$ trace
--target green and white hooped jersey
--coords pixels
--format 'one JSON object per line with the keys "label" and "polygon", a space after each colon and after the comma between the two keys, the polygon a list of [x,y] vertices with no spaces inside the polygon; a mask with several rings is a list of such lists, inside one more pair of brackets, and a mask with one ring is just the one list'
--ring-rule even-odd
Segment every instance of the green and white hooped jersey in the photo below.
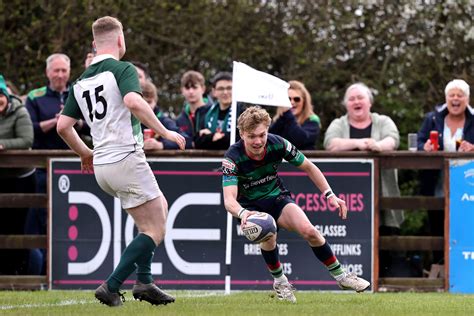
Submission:
{"label": "green and white hooped jersey", "polygon": [[62,114],[78,119],[83,118],[90,127],[94,148],[94,165],[113,163],[119,161],[138,148],[143,148],[143,137],[138,119],[135,118],[123,102],[123,97],[130,92],[136,92],[142,94],[135,67],[130,63],[116,60],[112,55],[100,55],[96,57],[88,68],[72,86],[64,109]]}

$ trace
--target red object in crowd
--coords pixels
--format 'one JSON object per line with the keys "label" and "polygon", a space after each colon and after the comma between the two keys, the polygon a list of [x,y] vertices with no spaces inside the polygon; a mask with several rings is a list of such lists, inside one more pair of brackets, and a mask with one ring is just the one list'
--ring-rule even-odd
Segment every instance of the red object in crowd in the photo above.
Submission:
{"label": "red object in crowd", "polygon": [[436,151],[438,151],[439,147],[439,135],[438,131],[431,131],[430,134],[430,140],[433,146],[433,150]]}
{"label": "red object in crowd", "polygon": [[154,137],[154,131],[151,129],[144,129],[143,132],[144,136],[144,140],[150,139]]}

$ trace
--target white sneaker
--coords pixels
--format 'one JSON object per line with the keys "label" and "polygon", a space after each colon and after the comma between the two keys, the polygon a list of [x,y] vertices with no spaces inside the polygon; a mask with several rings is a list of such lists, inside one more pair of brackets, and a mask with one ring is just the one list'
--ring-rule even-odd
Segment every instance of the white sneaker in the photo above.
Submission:
{"label": "white sneaker", "polygon": [[288,282],[277,282],[275,279],[273,286],[273,288],[275,291],[279,300],[284,300],[288,301],[292,303],[296,303],[296,298],[294,294],[295,288]]}
{"label": "white sneaker", "polygon": [[366,290],[370,285],[370,282],[369,282],[362,278],[358,277],[353,273],[346,273],[346,274],[342,279],[338,281],[338,284],[341,289],[346,290],[351,289],[356,291],[357,292],[362,292]]}

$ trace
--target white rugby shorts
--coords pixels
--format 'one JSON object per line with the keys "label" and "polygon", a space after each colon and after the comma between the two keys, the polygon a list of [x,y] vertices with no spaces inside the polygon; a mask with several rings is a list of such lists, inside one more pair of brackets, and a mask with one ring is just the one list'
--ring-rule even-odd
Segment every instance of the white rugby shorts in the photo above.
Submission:
{"label": "white rugby shorts", "polygon": [[122,208],[127,209],[136,207],[163,195],[159,187],[155,177],[147,161],[143,151],[139,150],[131,153],[122,160],[115,163],[100,165],[94,165],[94,171],[97,182],[102,189],[109,194],[120,199]]}

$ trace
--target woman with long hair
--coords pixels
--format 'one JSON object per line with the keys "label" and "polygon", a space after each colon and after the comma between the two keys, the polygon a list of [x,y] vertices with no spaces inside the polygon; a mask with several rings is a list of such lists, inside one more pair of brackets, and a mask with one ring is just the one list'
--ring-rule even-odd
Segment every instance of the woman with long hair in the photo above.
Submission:
{"label": "woman with long hair", "polygon": [[312,150],[316,149],[316,143],[319,137],[321,126],[320,119],[314,112],[310,94],[303,83],[295,80],[289,81],[290,86],[288,92],[292,108],[278,108],[277,112],[269,129],[269,132],[281,136],[291,142],[300,150]]}

